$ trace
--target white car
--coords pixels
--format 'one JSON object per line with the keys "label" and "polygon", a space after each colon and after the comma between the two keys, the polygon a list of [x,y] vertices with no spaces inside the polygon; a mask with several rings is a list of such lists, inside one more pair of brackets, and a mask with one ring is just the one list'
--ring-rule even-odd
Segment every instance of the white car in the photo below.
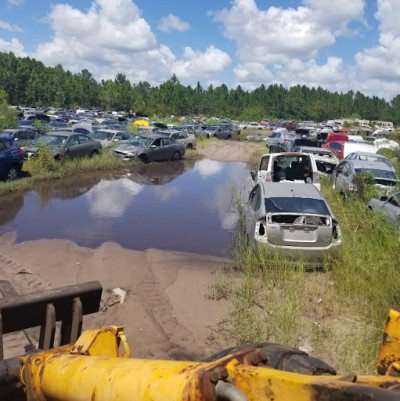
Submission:
{"label": "white car", "polygon": [[261,157],[259,168],[257,172],[252,171],[251,174],[254,181],[259,183],[266,182],[284,182],[305,183],[314,184],[319,191],[320,189],[320,176],[314,154],[295,152],[286,152],[282,153],[266,154]]}
{"label": "white car", "polygon": [[265,128],[264,126],[256,122],[251,122],[249,123],[243,124],[239,127],[241,128],[244,129],[258,129],[260,130]]}

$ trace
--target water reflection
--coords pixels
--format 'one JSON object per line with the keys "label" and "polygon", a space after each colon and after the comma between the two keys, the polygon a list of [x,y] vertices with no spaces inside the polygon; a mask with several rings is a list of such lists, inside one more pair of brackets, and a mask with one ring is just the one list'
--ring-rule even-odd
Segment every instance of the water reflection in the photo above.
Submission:
{"label": "water reflection", "polygon": [[225,163],[202,160],[195,162],[158,163],[145,166],[123,173],[86,176],[43,185],[21,197],[0,199],[9,211],[2,214],[0,233],[4,233],[11,228],[16,230],[17,241],[22,241],[41,238],[67,238],[83,246],[96,247],[106,241],[116,242],[127,248],[142,250],[150,247],[173,250],[218,255],[222,255],[229,244],[238,219],[236,209],[237,193],[244,192],[245,184],[249,176],[244,163]]}
{"label": "water reflection", "polygon": [[196,163],[195,168],[203,178],[205,178],[218,175],[224,167],[224,163],[216,161],[205,159],[201,160]]}

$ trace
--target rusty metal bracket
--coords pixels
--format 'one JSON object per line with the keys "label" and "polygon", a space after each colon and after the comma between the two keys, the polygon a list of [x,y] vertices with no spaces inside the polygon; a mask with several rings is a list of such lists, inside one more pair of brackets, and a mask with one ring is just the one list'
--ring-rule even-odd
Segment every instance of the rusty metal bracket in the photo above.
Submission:
{"label": "rusty metal bracket", "polygon": [[91,282],[54,289],[32,294],[18,295],[15,290],[9,282],[1,282],[0,291],[6,297],[0,300],[0,360],[4,359],[2,335],[5,334],[30,328],[40,326],[39,349],[49,349],[54,347],[56,321],[62,321],[60,344],[62,345],[75,342],[81,333],[83,315],[97,312],[100,306],[102,287],[98,281]]}

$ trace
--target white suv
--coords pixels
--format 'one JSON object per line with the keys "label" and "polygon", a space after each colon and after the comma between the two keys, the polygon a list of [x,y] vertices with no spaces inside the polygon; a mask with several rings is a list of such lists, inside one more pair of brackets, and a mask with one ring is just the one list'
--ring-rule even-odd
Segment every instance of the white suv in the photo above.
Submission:
{"label": "white suv", "polygon": [[288,152],[284,153],[264,154],[261,158],[257,173],[252,171],[251,173],[253,180],[259,183],[266,182],[284,182],[307,183],[314,184],[320,191],[320,177],[314,155],[306,153],[296,152]]}

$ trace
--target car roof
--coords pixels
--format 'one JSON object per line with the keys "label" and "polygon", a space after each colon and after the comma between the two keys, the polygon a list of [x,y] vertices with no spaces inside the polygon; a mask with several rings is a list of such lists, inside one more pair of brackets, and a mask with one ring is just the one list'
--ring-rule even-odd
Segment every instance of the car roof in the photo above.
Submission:
{"label": "car roof", "polygon": [[320,153],[326,153],[333,154],[333,153],[330,149],[318,147],[314,147],[300,146],[302,152],[307,153],[311,151],[314,151]]}
{"label": "car roof", "polygon": [[[119,132],[123,132],[123,130],[107,129],[105,129],[101,128],[97,130],[97,132],[102,131],[100,132],[111,133],[115,134]],[[77,127],[80,128],[84,128],[82,127]]]}
{"label": "car roof", "polygon": [[382,158],[387,159],[386,157],[380,154],[375,153],[371,152],[367,152],[355,151],[350,153],[351,154],[356,154],[360,156],[370,156]]}
{"label": "car roof", "polygon": [[345,160],[352,163],[355,169],[360,168],[368,168],[379,169],[383,170],[392,171],[392,167],[391,169],[387,164],[383,162],[376,161],[370,162],[372,161],[356,160],[351,160],[343,159]]}
{"label": "car roof", "polygon": [[277,183],[273,182],[263,182],[259,185],[263,185],[264,192],[266,198],[273,197],[307,197],[311,198],[324,200],[323,196],[317,188],[313,184],[286,182],[281,182]]}
{"label": "car roof", "polygon": [[56,131],[52,131],[45,134],[44,135],[60,136],[64,136],[81,135],[85,135],[85,134],[74,132],[63,130],[58,130]]}

